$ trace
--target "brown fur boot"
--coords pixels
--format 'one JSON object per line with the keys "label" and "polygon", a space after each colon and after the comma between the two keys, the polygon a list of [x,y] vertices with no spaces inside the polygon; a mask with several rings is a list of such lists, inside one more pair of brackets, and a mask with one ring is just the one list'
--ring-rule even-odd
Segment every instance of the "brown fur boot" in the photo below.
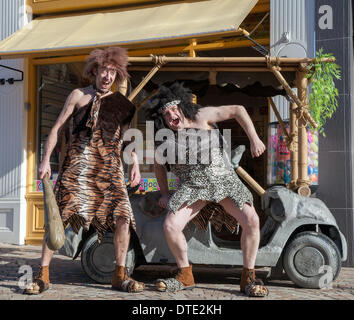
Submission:
{"label": "brown fur boot", "polygon": [[243,268],[241,277],[240,290],[243,293],[250,297],[264,297],[268,295],[269,293],[268,289],[263,284],[262,280],[256,278],[255,273],[255,269],[251,269]]}
{"label": "brown fur boot", "polygon": [[175,278],[183,284],[185,288],[192,287],[190,286],[195,286],[193,273],[192,272],[192,265],[190,265],[190,266],[178,269],[178,272]]}
{"label": "brown fur boot", "polygon": [[241,278],[240,286],[240,290],[243,294],[245,292],[245,288],[252,282],[250,275],[250,272],[254,280],[255,278],[255,269],[251,269],[243,268]]}
{"label": "brown fur boot", "polygon": [[145,287],[144,283],[139,282],[135,280],[128,276],[126,269],[124,266],[119,266],[115,265],[115,270],[112,281],[112,289],[117,290],[124,291],[132,293],[142,292],[143,291]]}
{"label": "brown fur boot", "polygon": [[112,288],[120,288],[122,283],[125,279],[125,273],[126,275],[125,267],[123,266],[117,266],[116,264],[112,282]]}
{"label": "brown fur boot", "polygon": [[192,265],[183,268],[179,268],[178,271],[177,275],[173,278],[163,279],[158,279],[156,282],[156,289],[161,292],[169,291],[170,292],[175,292],[181,290],[190,290],[194,288],[195,286],[194,279],[192,271]]}
{"label": "brown fur boot", "polygon": [[49,266],[39,266],[39,269],[36,276],[33,281],[30,287],[24,290],[23,294],[37,295],[49,289],[50,282],[49,277]]}

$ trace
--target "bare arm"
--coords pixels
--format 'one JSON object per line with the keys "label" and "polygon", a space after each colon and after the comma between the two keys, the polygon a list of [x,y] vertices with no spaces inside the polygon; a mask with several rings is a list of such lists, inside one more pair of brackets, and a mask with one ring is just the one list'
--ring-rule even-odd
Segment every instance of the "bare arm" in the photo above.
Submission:
{"label": "bare arm", "polygon": [[139,163],[137,154],[133,151],[131,152],[131,156],[133,160],[133,165],[131,166],[130,173],[130,182],[132,187],[133,187],[137,186],[140,182],[141,177]]}
{"label": "bare arm", "polygon": [[154,169],[158,184],[162,195],[167,195],[168,197],[169,192],[168,187],[167,172],[166,168],[162,165],[158,164],[155,160],[154,167]]}
{"label": "bare arm", "polygon": [[[130,183],[131,187],[133,187],[137,186],[140,182],[141,177],[139,164],[139,160],[138,156],[134,150],[134,149],[130,151],[130,155],[129,153],[128,156],[132,160],[128,162],[132,164],[130,165],[129,166],[130,171],[129,175],[130,179]],[[124,152],[128,152],[125,148],[127,147],[129,143],[127,143],[129,142],[124,140],[124,135],[131,125],[130,123],[123,125],[121,133],[121,137],[123,137],[123,142],[122,151]]]}
{"label": "bare arm", "polygon": [[62,110],[57,119],[49,134],[48,138],[45,145],[43,158],[38,171],[39,175],[39,179],[43,179],[44,175],[47,173],[51,175],[50,163],[49,162],[51,154],[55,147],[57,143],[58,139],[58,134],[64,124],[73,112],[76,104],[79,100],[83,93],[80,90],[76,89],[69,95]]}
{"label": "bare arm", "polygon": [[161,196],[159,200],[159,205],[164,208],[166,208],[169,196],[168,182],[167,175],[167,171],[165,167],[157,162],[155,158],[154,167],[154,169],[158,184],[160,188]]}
{"label": "bare arm", "polygon": [[252,157],[257,157],[261,155],[266,149],[263,143],[258,136],[253,123],[245,108],[239,105],[228,105],[230,106],[211,107],[207,107],[200,109],[199,115],[200,121],[204,121],[211,125],[211,124],[227,120],[234,119],[238,122],[245,132],[250,140]]}

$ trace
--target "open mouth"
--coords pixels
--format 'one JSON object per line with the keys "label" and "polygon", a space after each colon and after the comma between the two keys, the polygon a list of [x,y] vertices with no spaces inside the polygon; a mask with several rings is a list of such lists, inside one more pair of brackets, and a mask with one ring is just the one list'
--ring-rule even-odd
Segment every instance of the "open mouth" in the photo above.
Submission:
{"label": "open mouth", "polygon": [[174,126],[178,126],[180,122],[179,118],[173,118],[175,119],[171,119],[173,120],[171,121]]}
{"label": "open mouth", "polygon": [[110,82],[104,81],[102,83],[102,87],[106,87],[105,88],[109,86],[110,84]]}

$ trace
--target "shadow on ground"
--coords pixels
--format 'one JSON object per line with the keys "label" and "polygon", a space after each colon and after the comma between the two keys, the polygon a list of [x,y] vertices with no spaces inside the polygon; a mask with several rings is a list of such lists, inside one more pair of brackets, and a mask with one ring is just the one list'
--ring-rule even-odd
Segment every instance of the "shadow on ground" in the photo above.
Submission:
{"label": "shadow on ground", "polygon": [[[16,248],[0,248],[0,287],[9,289],[14,293],[22,292],[18,285],[18,281],[23,274],[19,272],[20,267],[24,265],[30,265],[33,269],[33,276],[37,273],[38,267],[40,263],[41,247],[34,247],[30,252],[26,251],[26,257],[23,257],[23,248],[20,247]],[[103,285],[95,282],[86,275],[81,266],[80,256],[76,260],[57,254],[55,254],[50,267],[50,280],[53,285],[74,285],[79,287],[94,288],[105,290],[111,290],[111,286],[108,284]],[[240,285],[241,268],[219,268],[203,266],[193,266],[194,277],[198,288],[209,289],[208,285],[213,284],[225,285],[224,288],[210,288],[213,290],[231,294],[238,294],[238,290],[230,289],[230,285]],[[146,290],[150,291],[155,290],[154,283],[157,278],[167,278],[173,276],[177,267],[165,265],[143,265],[135,269],[132,276],[137,280],[146,283]],[[256,271],[257,277],[261,278],[269,287],[282,287],[297,288],[291,281],[265,281],[268,271],[263,270]],[[285,275],[284,280],[287,280]]]}

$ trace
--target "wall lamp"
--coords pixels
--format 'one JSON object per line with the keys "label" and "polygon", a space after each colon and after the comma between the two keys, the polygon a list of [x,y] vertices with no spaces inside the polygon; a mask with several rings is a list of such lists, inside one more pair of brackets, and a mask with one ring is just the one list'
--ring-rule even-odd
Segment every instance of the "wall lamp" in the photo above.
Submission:
{"label": "wall lamp", "polygon": [[0,64],[0,68],[1,67],[18,72],[21,74],[21,79],[8,78],[8,79],[1,78],[0,81],[0,85],[5,85],[6,81],[7,82],[11,85],[15,84],[13,83],[19,81],[23,81],[23,71],[10,67]]}

